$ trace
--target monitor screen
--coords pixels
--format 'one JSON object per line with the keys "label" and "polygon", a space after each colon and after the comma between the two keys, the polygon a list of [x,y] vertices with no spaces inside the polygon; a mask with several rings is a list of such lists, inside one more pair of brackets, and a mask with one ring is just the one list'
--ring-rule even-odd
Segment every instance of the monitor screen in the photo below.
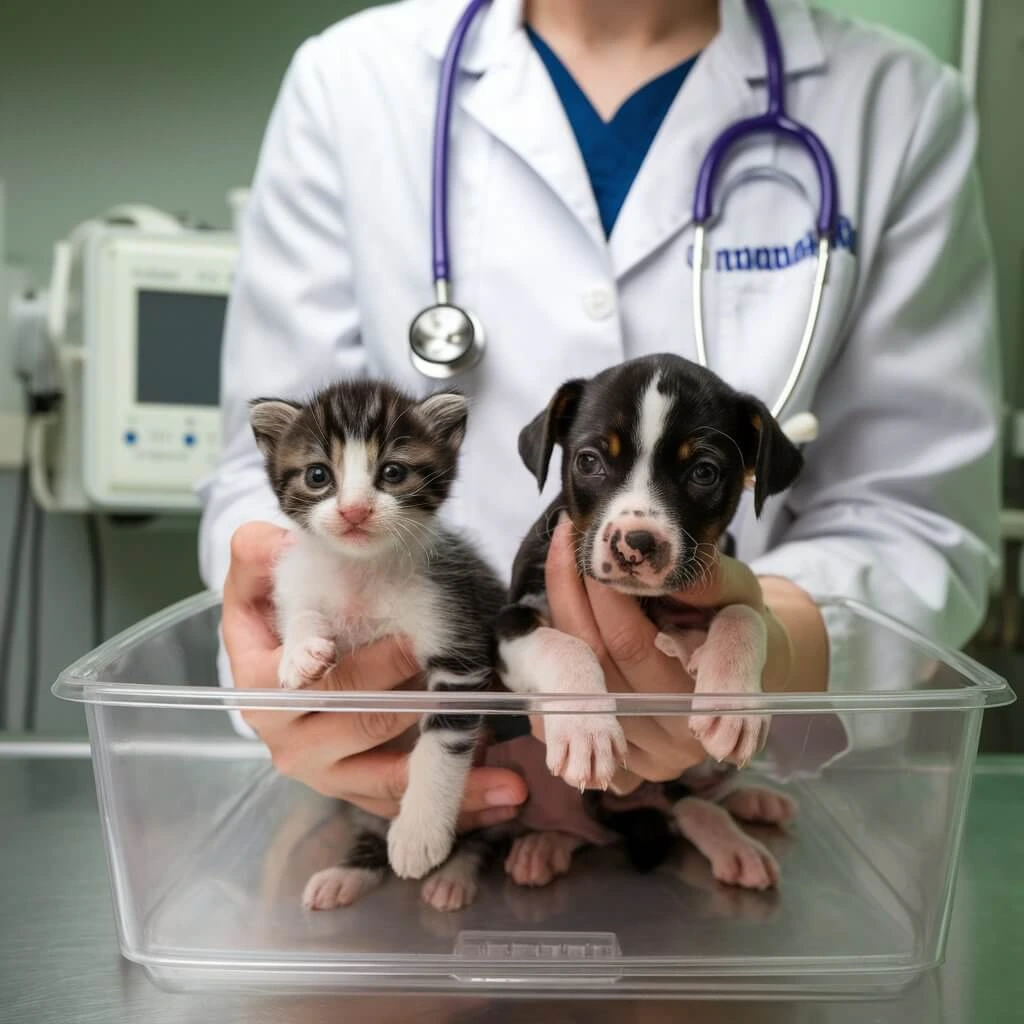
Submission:
{"label": "monitor screen", "polygon": [[174,404],[216,407],[219,401],[220,356],[227,300],[225,295],[147,290],[138,290],[137,295],[137,400],[140,404]]}

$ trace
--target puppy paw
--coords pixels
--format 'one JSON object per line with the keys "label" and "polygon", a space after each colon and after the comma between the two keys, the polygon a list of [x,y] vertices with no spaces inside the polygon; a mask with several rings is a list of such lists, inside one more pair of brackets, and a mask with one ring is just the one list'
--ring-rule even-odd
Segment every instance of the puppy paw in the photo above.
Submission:
{"label": "puppy paw", "polygon": [[404,809],[392,823],[388,832],[388,855],[391,868],[401,878],[417,879],[422,878],[445,861],[451,852],[454,841],[453,830],[443,821],[409,813]]}
{"label": "puppy paw", "polygon": [[367,892],[378,885],[383,879],[383,871],[343,866],[339,865],[319,871],[310,877],[304,889],[302,897],[302,904],[306,909],[317,910],[329,910],[350,905]]}
{"label": "puppy paw", "polygon": [[721,801],[721,805],[738,819],[749,823],[771,825],[784,825],[797,817],[798,807],[795,801],[787,795],[765,787],[744,786],[730,793]]}
{"label": "puppy paw", "polygon": [[742,767],[746,765],[763,747],[767,737],[770,719],[766,716],[732,714],[719,716],[711,715],[692,715],[689,720],[690,731],[711,757],[720,762],[730,761]]}
{"label": "puppy paw", "polygon": [[546,763],[550,772],[581,791],[587,788],[607,789],[617,770],[625,761],[627,746],[624,734],[616,718],[609,714],[550,715],[545,722]]}
{"label": "puppy paw", "polygon": [[299,644],[286,644],[282,654],[279,670],[279,682],[282,687],[288,689],[299,689],[319,681],[336,661],[336,647],[334,641],[319,637],[312,637]]}
{"label": "puppy paw", "polygon": [[504,864],[505,873],[518,885],[536,887],[547,885],[556,878],[567,873],[570,867],[572,855],[580,842],[573,837],[559,832],[535,832],[516,838]]}
{"label": "puppy paw", "polygon": [[474,902],[478,889],[475,873],[458,864],[451,868],[446,864],[426,878],[420,890],[421,900],[433,909],[444,912],[454,912],[465,908]]}
{"label": "puppy paw", "polygon": [[708,851],[712,873],[719,882],[747,889],[762,890],[774,888],[779,884],[779,866],[773,855],[760,843],[746,835],[738,833],[735,837],[715,845],[713,849]]}

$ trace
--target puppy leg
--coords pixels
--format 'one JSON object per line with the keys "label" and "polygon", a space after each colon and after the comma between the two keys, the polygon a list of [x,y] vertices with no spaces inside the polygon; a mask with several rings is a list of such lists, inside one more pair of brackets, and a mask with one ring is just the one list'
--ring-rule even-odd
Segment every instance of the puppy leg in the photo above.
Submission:
{"label": "puppy leg", "polygon": [[[539,692],[607,696],[603,671],[596,655],[583,641],[544,625],[544,620],[536,608],[521,604],[505,608],[497,619],[501,679],[509,690],[522,693]],[[578,712],[547,716],[544,721],[548,769],[555,775],[582,791],[586,788],[607,788],[620,764],[624,764],[627,746],[623,732],[614,715],[600,710],[600,702],[591,707],[584,703]]]}
{"label": "puppy leg", "polygon": [[505,871],[518,885],[535,887],[547,885],[555,878],[568,873],[573,853],[583,845],[583,840],[568,834],[556,831],[532,832],[515,839],[505,862]]}
{"label": "puppy leg", "polygon": [[[761,615],[753,609],[734,604],[719,611],[710,624],[706,640],[690,657],[687,668],[695,680],[695,694],[753,694],[761,692],[761,676],[767,655],[767,633]],[[763,715],[735,714],[724,715],[698,714],[690,717],[690,730],[710,755],[719,761],[728,760],[743,766],[760,750],[767,736],[769,718]]]}
{"label": "puppy leg", "polygon": [[315,910],[328,910],[350,905],[366,893],[382,883],[387,873],[387,849],[384,837],[365,830],[357,838],[340,864],[317,872],[310,877],[304,889],[301,902],[305,908]]}
{"label": "puppy leg", "polygon": [[776,887],[779,881],[779,867],[773,856],[763,845],[744,833],[724,808],[697,798],[686,797],[673,807],[673,815],[681,833],[709,860],[714,877],[721,882],[751,889],[766,889]]}
{"label": "puppy leg", "polygon": [[460,910],[473,903],[477,895],[479,874],[490,851],[488,844],[481,837],[469,837],[460,841],[449,859],[426,878],[420,890],[421,898],[425,904],[439,911],[448,912]]}
{"label": "puppy leg", "polygon": [[776,825],[784,825],[797,817],[798,807],[795,801],[787,795],[769,788],[760,786],[748,786],[735,789],[718,802],[737,819],[755,824]]}

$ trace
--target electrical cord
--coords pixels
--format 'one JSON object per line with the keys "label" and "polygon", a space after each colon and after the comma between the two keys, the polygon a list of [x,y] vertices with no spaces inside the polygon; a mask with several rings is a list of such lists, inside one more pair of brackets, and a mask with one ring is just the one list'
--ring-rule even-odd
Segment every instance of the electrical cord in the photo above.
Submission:
{"label": "electrical cord", "polygon": [[[22,465],[17,476],[14,524],[10,535],[7,581],[2,620],[0,624],[0,730],[6,727],[8,698],[14,650],[14,634],[20,595],[21,571],[26,523],[32,511],[30,501],[28,455],[28,443],[29,433],[26,420]],[[26,409],[30,408],[30,403],[26,397]]]}
{"label": "electrical cord", "polygon": [[38,718],[40,649],[41,645],[41,606],[43,590],[42,586],[44,525],[47,513],[43,509],[36,507],[32,518],[29,542],[28,613],[27,630],[26,675],[26,693],[24,718],[24,730],[28,733],[34,733]]}
{"label": "electrical cord", "polygon": [[105,608],[105,575],[99,515],[87,514],[86,522],[87,539],[92,572],[93,648],[97,647],[106,639]]}

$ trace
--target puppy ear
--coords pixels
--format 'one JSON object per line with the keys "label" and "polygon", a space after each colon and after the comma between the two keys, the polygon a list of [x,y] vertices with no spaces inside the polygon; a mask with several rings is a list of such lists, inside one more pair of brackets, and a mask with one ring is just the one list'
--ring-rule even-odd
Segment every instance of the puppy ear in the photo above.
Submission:
{"label": "puppy ear", "polygon": [[782,492],[793,483],[803,466],[803,455],[784,433],[778,423],[764,403],[750,395],[741,395],[739,399],[740,445],[747,471],[754,474],[754,501],[755,515],[759,517],[765,501],[769,496]]}
{"label": "puppy ear", "polygon": [[417,409],[422,419],[426,422],[433,432],[455,449],[459,448],[465,436],[468,414],[468,400],[460,392],[452,390],[434,393],[418,404]]}
{"label": "puppy ear", "polygon": [[249,403],[250,411],[249,418],[258,448],[265,458],[270,458],[281,439],[294,423],[302,409],[300,404],[278,399],[256,398]]}
{"label": "puppy ear", "polygon": [[542,491],[546,480],[554,444],[562,444],[574,418],[585,384],[584,379],[573,379],[561,385],[549,403],[546,409],[520,432],[518,443],[519,454],[523,462],[538,482],[538,489]]}

